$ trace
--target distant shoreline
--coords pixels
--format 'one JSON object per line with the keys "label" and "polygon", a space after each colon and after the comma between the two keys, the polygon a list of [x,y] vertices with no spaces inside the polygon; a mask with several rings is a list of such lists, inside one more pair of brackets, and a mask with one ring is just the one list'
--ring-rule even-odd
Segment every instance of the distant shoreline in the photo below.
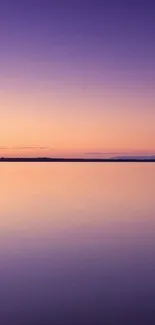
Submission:
{"label": "distant shoreline", "polygon": [[155,158],[149,159],[141,159],[135,158],[127,159],[121,158],[123,159],[117,158],[112,158],[102,159],[92,158],[88,159],[82,158],[45,158],[38,157],[40,158],[0,158],[0,162],[88,162],[86,163],[91,162],[111,162],[115,163],[122,162],[139,162],[137,163],[144,162],[155,162]]}

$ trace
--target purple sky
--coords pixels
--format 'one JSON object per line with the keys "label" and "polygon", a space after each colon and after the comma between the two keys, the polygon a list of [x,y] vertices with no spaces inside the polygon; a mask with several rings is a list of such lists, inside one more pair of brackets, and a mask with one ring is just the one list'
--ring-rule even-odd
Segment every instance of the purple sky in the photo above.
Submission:
{"label": "purple sky", "polygon": [[[155,4],[151,1],[45,1],[5,1],[0,3],[0,42],[1,46],[0,57],[0,77],[1,99],[0,103],[2,115],[9,127],[9,136],[6,132],[7,125],[4,130],[4,122],[1,134],[1,147],[31,146],[36,147],[49,146],[55,150],[64,153],[76,151],[78,155],[86,151],[127,151],[143,150],[152,152],[155,148],[155,132],[150,130],[152,126],[152,121],[155,116],[155,98],[154,94],[155,82]],[[134,146],[134,137],[129,141],[132,124],[136,117],[138,125],[137,129],[138,137],[146,141],[143,146],[138,143]],[[91,135],[95,130],[92,124],[95,115],[96,119],[96,128],[99,121],[99,129],[106,129],[109,122],[109,130],[114,130],[115,136],[101,130],[99,135],[93,139]],[[37,130],[28,129],[28,125],[42,123],[43,131],[43,137],[37,136]],[[79,127],[74,132],[72,144],[70,140],[72,133],[68,127],[68,123],[79,123]],[[50,128],[50,120],[53,130],[58,125],[59,132],[54,131],[54,140],[50,131],[48,138],[45,133],[46,125]],[[131,127],[124,134],[123,124],[127,124],[127,118]],[[25,133],[21,131],[19,125],[23,125],[25,120],[26,124]],[[84,125],[91,138],[85,136]],[[81,136],[77,147],[78,131]],[[144,129],[143,120],[146,120],[146,128]],[[120,142],[120,138],[124,138],[124,142]],[[115,144],[113,137],[118,139]],[[37,99],[42,104],[38,105]],[[121,134],[118,133],[122,126]],[[150,148],[148,146],[150,137]]]}

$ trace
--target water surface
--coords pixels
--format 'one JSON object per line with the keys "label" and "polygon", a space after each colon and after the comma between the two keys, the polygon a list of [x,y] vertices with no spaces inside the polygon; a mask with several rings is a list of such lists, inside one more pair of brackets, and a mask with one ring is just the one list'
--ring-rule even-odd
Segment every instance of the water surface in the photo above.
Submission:
{"label": "water surface", "polygon": [[3,325],[51,324],[56,325],[105,325],[110,324],[155,325],[155,185],[155,164],[127,163],[88,163],[1,163],[0,169],[0,318]]}

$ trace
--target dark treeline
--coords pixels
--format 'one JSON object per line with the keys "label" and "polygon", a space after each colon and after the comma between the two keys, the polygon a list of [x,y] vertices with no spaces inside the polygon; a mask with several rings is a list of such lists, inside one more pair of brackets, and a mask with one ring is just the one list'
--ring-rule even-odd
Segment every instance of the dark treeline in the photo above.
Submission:
{"label": "dark treeline", "polygon": [[83,158],[58,158],[40,157],[8,157],[1,157],[0,160],[0,162],[155,162],[155,158],[145,158],[141,159],[137,158],[126,158],[128,159],[122,158],[106,158],[102,159],[98,158],[91,158],[87,159]]}

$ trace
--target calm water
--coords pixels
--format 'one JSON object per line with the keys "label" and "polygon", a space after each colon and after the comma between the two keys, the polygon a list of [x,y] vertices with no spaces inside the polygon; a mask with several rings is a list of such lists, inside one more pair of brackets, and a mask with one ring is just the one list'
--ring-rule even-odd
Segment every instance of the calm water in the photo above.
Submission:
{"label": "calm water", "polygon": [[48,164],[30,163],[0,163],[0,324],[5,325],[47,325],[101,325],[118,324],[129,325],[155,325],[155,164],[146,164],[116,163],[106,164],[54,163]]}

